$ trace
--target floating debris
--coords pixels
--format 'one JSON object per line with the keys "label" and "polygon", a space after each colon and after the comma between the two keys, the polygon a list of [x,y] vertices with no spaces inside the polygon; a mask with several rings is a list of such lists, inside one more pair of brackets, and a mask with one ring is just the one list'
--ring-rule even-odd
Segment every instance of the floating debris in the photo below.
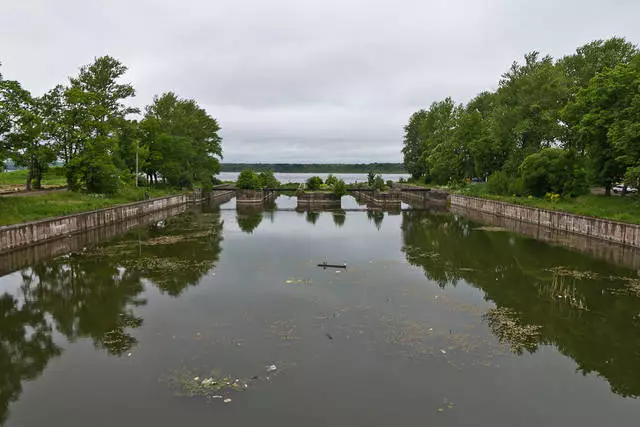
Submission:
{"label": "floating debris", "polygon": [[223,402],[226,404],[230,403],[231,401],[232,403],[232,399],[231,398],[227,398],[226,400],[225,398]]}
{"label": "floating debris", "polygon": [[277,366],[274,364],[267,366],[267,372],[273,372],[277,370]]}
{"label": "floating debris", "polygon": [[309,279],[299,279],[291,278],[293,279],[289,279],[285,280],[285,284],[304,284],[308,285],[312,283],[313,282]]}
{"label": "floating debris", "polygon": [[162,379],[165,382],[173,389],[175,394],[179,396],[194,397],[202,397],[212,399],[218,399],[223,397],[218,392],[241,391],[245,389],[237,382],[233,382],[230,376],[221,376],[213,372],[208,376],[203,378],[186,369],[182,369],[175,372]]}
{"label": "floating debris", "polygon": [[541,330],[543,326],[523,324],[519,313],[511,309],[503,307],[498,307],[490,310],[483,317],[487,322],[489,326],[500,342],[508,344],[512,352],[518,354],[522,354],[524,350],[531,352],[535,351],[542,337]]}

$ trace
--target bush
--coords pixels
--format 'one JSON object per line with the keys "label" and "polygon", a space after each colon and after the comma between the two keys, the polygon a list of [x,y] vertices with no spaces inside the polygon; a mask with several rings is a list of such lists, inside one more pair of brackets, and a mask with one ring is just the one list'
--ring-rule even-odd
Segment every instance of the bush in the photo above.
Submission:
{"label": "bush", "polygon": [[370,171],[368,174],[367,178],[368,186],[372,188],[374,188],[375,184],[375,180],[376,176],[374,172]]}
{"label": "bush", "polygon": [[525,190],[536,197],[542,197],[549,193],[564,196],[576,196],[585,193],[588,189],[586,177],[581,164],[572,152],[556,148],[546,148],[525,158],[520,167],[520,175],[522,179],[522,184]]}
{"label": "bush", "polygon": [[390,188],[391,187],[393,186],[393,181],[391,180],[387,180],[386,182],[386,186]]}
{"label": "bush", "polygon": [[325,184],[333,188],[338,181],[338,177],[337,179],[333,174],[330,174],[325,181]]}
{"label": "bush", "polygon": [[275,178],[274,173],[271,171],[264,171],[259,174],[260,183],[262,188],[276,188],[280,186],[280,185],[279,181]]}
{"label": "bush", "polygon": [[242,189],[260,190],[262,188],[260,179],[253,171],[247,170],[243,170],[240,174],[237,180],[236,185],[237,188]]}
{"label": "bush", "polygon": [[333,192],[336,196],[341,197],[347,194],[347,187],[345,183],[342,179],[337,179],[334,185],[333,186]]}
{"label": "bush", "polygon": [[323,183],[323,180],[319,177],[317,176],[313,176],[308,179],[306,183],[307,189],[311,191],[315,191],[319,190]]}
{"label": "bush", "polygon": [[505,195],[509,194],[510,179],[506,172],[502,171],[496,171],[489,176],[487,183],[487,189],[490,193],[500,195]]}
{"label": "bush", "polygon": [[376,175],[374,179],[373,188],[379,191],[384,191],[386,188],[385,183],[381,175]]}

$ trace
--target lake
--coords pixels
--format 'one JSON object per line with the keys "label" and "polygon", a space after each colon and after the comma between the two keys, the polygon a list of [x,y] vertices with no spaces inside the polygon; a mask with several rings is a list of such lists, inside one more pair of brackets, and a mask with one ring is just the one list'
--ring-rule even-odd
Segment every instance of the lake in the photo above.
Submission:
{"label": "lake", "polygon": [[[305,183],[307,179],[313,176],[318,176],[325,180],[330,175],[326,173],[274,173],[275,178],[282,183]],[[337,174],[332,174],[338,178],[343,179],[345,183],[349,184],[359,182],[367,182],[367,174],[351,174],[335,173]],[[240,172],[222,172],[216,176],[217,178],[223,181],[237,181]],[[408,174],[381,174],[385,182],[390,180],[397,182],[402,178],[407,179],[411,176]]]}
{"label": "lake", "polygon": [[[295,199],[282,196],[269,211],[236,212],[233,201],[219,207],[202,206],[68,254],[34,264],[0,278],[0,424],[8,426],[147,426],[203,425],[258,426],[637,426],[640,414],[640,283],[636,272],[570,250],[474,223],[460,216],[409,209],[393,214],[375,211],[300,213],[287,209]],[[357,209],[358,203],[346,196],[342,206]],[[317,265],[326,261],[346,268],[322,268]]]}

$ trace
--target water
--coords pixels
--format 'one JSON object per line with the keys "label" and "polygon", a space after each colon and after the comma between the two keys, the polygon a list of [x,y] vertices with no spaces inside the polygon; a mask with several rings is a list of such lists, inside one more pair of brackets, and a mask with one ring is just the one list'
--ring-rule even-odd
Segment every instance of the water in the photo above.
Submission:
{"label": "water", "polygon": [[[274,173],[275,178],[282,183],[305,183],[307,179],[313,176],[318,176],[325,180],[330,175],[326,173]],[[332,174],[338,178],[343,179],[345,183],[367,182],[367,174],[349,174],[335,173],[337,174]],[[216,177],[223,181],[236,181],[239,175],[239,172],[222,172]],[[385,182],[389,180],[396,182],[400,181],[400,178],[408,179],[410,175],[406,174],[381,174],[381,175]]]}
{"label": "water", "polygon": [[[479,426],[637,426],[640,413],[640,288],[636,273],[575,252],[509,233],[483,228],[458,216],[414,211],[391,214],[376,212],[297,213],[292,211],[234,212],[233,202],[221,208],[200,208],[76,252],[34,264],[0,278],[0,417],[6,426],[173,426],[177,425],[284,426],[385,426],[394,425]],[[199,385],[215,371],[214,382],[225,375],[243,391],[216,390]],[[347,270],[317,268],[324,261],[349,264]],[[286,208],[293,200],[282,196],[276,203]],[[195,397],[176,396],[191,391]]]}

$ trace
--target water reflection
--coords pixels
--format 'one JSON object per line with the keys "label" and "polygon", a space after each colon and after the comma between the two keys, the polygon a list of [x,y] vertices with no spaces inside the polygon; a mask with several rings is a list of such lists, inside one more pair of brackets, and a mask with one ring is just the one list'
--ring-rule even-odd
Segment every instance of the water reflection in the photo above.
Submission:
{"label": "water reflection", "polygon": [[332,212],[333,221],[336,226],[340,227],[344,226],[346,219],[346,212],[343,210],[336,210]]}
{"label": "water reflection", "polygon": [[426,277],[444,287],[465,282],[484,291],[486,299],[494,302],[498,307],[485,314],[485,320],[494,333],[501,341],[509,343],[514,353],[535,352],[540,345],[555,345],[560,351],[574,360],[583,374],[595,373],[607,379],[613,391],[624,396],[640,396],[640,377],[636,374],[640,362],[640,280],[636,279],[631,271],[594,260],[590,257],[496,230],[479,229],[472,223],[459,217],[405,211],[402,218],[403,250],[408,261],[413,265],[422,267]]}
{"label": "water reflection", "polygon": [[237,206],[237,212],[236,219],[239,227],[244,233],[251,234],[259,226],[262,221],[263,215],[261,206]]}
{"label": "water reflection", "polygon": [[153,284],[162,292],[177,297],[188,287],[196,284],[214,266],[221,254],[222,223],[218,212],[190,212],[160,221],[146,228],[138,229],[108,243],[38,263],[19,272],[21,283],[18,295],[13,296],[6,293],[0,297],[0,425],[7,419],[9,403],[18,399],[22,389],[22,381],[34,379],[40,375],[51,358],[61,354],[62,349],[54,343],[54,333],[62,334],[70,343],[83,338],[91,339],[95,347],[115,356],[120,356],[130,351],[138,343],[130,331],[142,325],[143,319],[135,315],[135,308],[147,303],[141,296],[145,288],[143,279]]}
{"label": "water reflection", "polygon": [[382,223],[384,219],[384,212],[380,210],[367,210],[367,216],[374,224],[379,231],[382,227]]}

